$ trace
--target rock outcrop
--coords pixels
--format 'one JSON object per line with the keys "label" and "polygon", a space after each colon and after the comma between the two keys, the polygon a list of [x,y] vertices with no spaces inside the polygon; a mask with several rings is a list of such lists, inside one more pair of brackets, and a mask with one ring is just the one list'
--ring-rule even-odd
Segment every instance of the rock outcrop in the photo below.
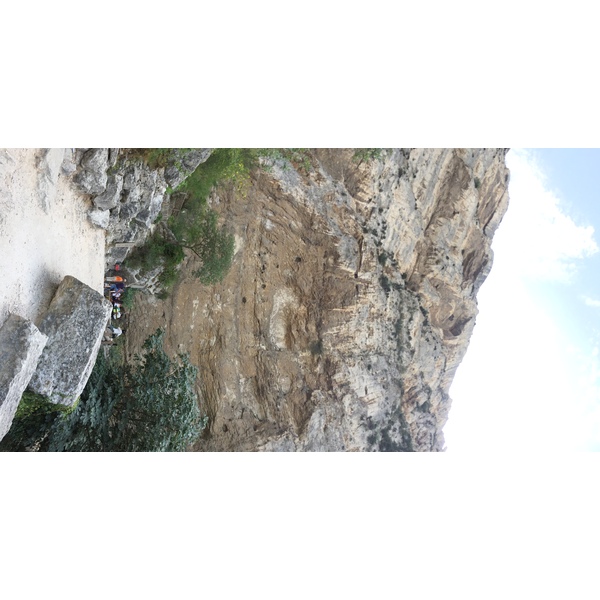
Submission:
{"label": "rock outcrop", "polygon": [[38,361],[47,342],[47,337],[38,330],[32,322],[15,314],[10,314],[6,320],[0,328],[0,441],[9,430],[22,395],[35,371]]}
{"label": "rock outcrop", "polygon": [[29,389],[48,398],[51,402],[72,406],[83,391],[95,362],[112,308],[111,303],[100,294],[74,277],[66,276],[59,286],[46,314],[39,325],[39,330],[48,338],[48,342],[41,356],[34,374],[29,384]]}
{"label": "rock outcrop", "polygon": [[123,262],[133,247],[141,245],[152,231],[169,193],[180,185],[188,175],[210,156],[212,149],[173,149],[165,167],[153,168],[138,158],[131,158],[117,148],[78,149],[73,159],[76,165],[76,171],[73,180],[82,192],[91,196],[94,207],[88,214],[90,221],[96,226],[107,230],[106,268],[110,268],[117,262]]}
{"label": "rock outcrop", "polygon": [[85,193],[96,195],[102,194],[106,189],[108,178],[107,172],[109,165],[109,149],[105,148],[93,148],[87,150],[80,159],[80,170],[74,175],[74,180]]}
{"label": "rock outcrop", "polygon": [[174,152],[164,172],[164,177],[166,182],[171,189],[176,189],[186,178],[190,174],[202,163],[208,159],[212,151],[210,148],[202,148],[198,149],[174,149]]}
{"label": "rock outcrop", "polygon": [[132,318],[138,331],[127,333],[131,352],[160,324],[164,324],[171,351],[190,351],[191,361],[200,366],[199,389],[211,426],[197,448],[203,450],[443,451],[443,429],[450,407],[449,386],[466,350],[477,312],[476,294],[492,265],[491,239],[508,205],[508,176],[504,149],[389,149],[381,160],[355,163],[352,150],[313,150],[312,169],[275,162],[268,171],[256,173],[242,203],[233,189],[213,194],[211,201],[236,237],[236,252],[232,269],[222,283],[206,289],[191,275],[198,266],[191,256],[183,269],[185,277],[167,302],[139,299]]}

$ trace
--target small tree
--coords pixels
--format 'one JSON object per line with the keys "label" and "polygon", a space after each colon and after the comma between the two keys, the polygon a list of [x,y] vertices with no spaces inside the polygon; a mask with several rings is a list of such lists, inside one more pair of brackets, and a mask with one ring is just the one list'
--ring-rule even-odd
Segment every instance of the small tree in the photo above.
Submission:
{"label": "small tree", "polygon": [[180,218],[172,225],[171,230],[181,247],[191,250],[201,261],[201,267],[194,273],[203,284],[213,284],[222,280],[231,266],[234,249],[234,237],[226,231],[224,227],[218,228],[218,216],[216,212],[204,206],[186,219]]}

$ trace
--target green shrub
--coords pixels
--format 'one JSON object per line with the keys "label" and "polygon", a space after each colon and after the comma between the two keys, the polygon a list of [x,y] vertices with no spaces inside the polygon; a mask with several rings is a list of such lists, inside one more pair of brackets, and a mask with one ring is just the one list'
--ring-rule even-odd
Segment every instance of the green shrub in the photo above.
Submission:
{"label": "green shrub", "polygon": [[69,407],[59,404],[54,404],[44,397],[26,389],[22,396],[10,429],[0,443],[0,451],[21,451],[39,446],[46,438],[53,423],[58,419],[63,418],[75,411],[78,407],[80,399],[75,402],[73,406]]}
{"label": "green shrub", "polygon": [[383,155],[384,149],[380,148],[359,148],[361,149],[356,149],[353,156],[353,160],[358,163],[370,161],[380,159]]}
{"label": "green shrub", "polygon": [[[218,214],[207,206],[208,196],[216,186],[229,183],[241,188],[249,182],[251,171],[259,166],[261,158],[286,160],[301,165],[306,169],[310,168],[310,157],[307,149],[286,149],[218,148],[186,178],[177,190],[177,194],[184,194],[183,210],[168,220],[168,227],[175,237],[167,239],[158,230],[140,247],[131,252],[128,258],[129,265],[147,272],[159,266],[164,267],[159,279],[166,295],[177,279],[177,266],[185,258],[184,249],[190,250],[201,260],[201,266],[194,272],[203,284],[213,284],[222,280],[231,266],[234,249],[234,237],[227,232],[225,227],[218,227]],[[152,165],[167,161],[170,155],[167,149],[135,149],[129,153]]]}
{"label": "green shrub", "polygon": [[164,267],[159,277],[159,281],[162,286],[164,290],[170,290],[174,285],[177,280],[178,275],[178,271],[175,265],[169,264]]}
{"label": "green shrub", "polygon": [[136,356],[133,364],[125,365],[114,356],[107,358],[100,354],[77,406],[71,412],[36,398],[27,401],[28,405],[14,421],[10,431],[0,443],[0,450],[24,450],[33,446],[45,451],[182,451],[195,441],[208,422],[200,413],[195,392],[197,370],[183,354],[172,360],[163,350],[163,332],[159,330],[145,341],[143,356]]}
{"label": "green shrub", "polygon": [[133,308],[135,297],[139,292],[139,290],[135,288],[126,288],[124,292],[121,297],[121,301],[122,305],[125,309],[129,309]]}

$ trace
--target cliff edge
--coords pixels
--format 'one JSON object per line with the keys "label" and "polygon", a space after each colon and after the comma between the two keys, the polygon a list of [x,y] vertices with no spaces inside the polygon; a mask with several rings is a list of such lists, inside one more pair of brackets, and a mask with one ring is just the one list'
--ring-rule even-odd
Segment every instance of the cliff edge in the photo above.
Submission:
{"label": "cliff edge", "polygon": [[139,297],[132,314],[136,329],[128,335],[129,352],[134,352],[141,341],[159,325],[167,327],[166,341],[172,351],[189,352],[192,362],[200,366],[199,391],[211,426],[197,445],[198,450],[439,451],[444,449],[443,429],[451,403],[448,393],[454,374],[467,348],[477,313],[476,294],[492,266],[491,240],[508,206],[508,177],[504,149],[388,149],[380,160],[356,162],[353,150],[320,149],[310,152],[310,167],[276,161],[254,174],[248,190],[219,190],[210,199],[236,237],[236,252],[231,270],[222,283],[205,288],[191,275],[198,266],[190,257],[183,267],[181,280],[168,300]]}

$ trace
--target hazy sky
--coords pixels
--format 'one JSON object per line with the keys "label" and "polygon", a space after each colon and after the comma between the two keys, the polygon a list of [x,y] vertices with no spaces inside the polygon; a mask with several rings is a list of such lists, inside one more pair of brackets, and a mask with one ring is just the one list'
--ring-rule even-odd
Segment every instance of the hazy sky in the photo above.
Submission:
{"label": "hazy sky", "polygon": [[478,297],[480,310],[469,349],[450,390],[453,402],[445,432],[447,451],[497,450],[502,451],[539,450],[600,450],[600,239],[597,233],[600,229],[600,150],[524,150],[512,149],[506,157],[511,172],[509,209],[493,241],[494,266]]}

